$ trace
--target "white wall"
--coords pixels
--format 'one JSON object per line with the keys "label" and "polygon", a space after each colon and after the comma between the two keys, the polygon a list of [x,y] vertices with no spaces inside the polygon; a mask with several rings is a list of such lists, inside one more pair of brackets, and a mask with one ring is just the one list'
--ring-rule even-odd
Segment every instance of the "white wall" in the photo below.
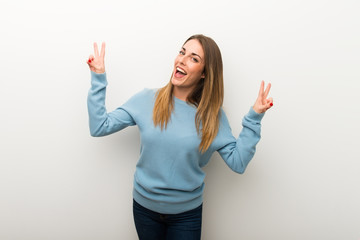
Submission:
{"label": "white wall", "polygon": [[216,153],[206,168],[207,175],[204,205],[203,239],[288,240],[317,240],[360,239],[360,158],[359,135],[360,109],[359,104],[360,78],[359,65],[360,61],[359,2],[355,0],[255,1],[167,1],[163,0],[151,1],[24,1],[2,1],[0,9],[1,43],[0,59],[1,73],[0,101],[1,105],[0,198],[0,240],[90,240],[137,239],[132,217],[132,181],[139,150],[139,133],[135,126],[104,138],[93,138],[89,135],[86,102],[87,92],[90,86],[90,74],[86,61],[93,50],[92,42],[106,42],[106,69],[109,83],[107,99],[108,110],[112,110],[144,87],[157,88],[168,82],[174,58],[185,39],[194,33],[202,33],[213,38],[222,50],[225,75],[225,108],[235,136],[241,131],[241,120],[255,100],[261,80],[272,83],[271,95],[274,99],[274,106],[263,119],[262,139],[258,146],[256,155],[243,176],[233,173]]}

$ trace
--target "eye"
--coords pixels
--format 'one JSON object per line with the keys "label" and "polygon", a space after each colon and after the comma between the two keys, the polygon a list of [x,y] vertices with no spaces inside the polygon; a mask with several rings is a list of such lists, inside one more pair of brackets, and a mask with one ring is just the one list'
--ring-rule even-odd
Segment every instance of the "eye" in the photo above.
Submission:
{"label": "eye", "polygon": [[200,61],[198,59],[193,57],[192,60],[197,63],[198,62]]}
{"label": "eye", "polygon": [[179,52],[180,55],[185,55],[185,52],[181,50]]}

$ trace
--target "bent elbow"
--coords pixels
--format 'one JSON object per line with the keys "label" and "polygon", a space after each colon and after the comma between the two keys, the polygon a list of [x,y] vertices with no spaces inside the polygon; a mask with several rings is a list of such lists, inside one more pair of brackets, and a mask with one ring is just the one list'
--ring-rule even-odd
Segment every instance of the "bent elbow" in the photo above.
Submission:
{"label": "bent elbow", "polygon": [[232,155],[233,158],[231,166],[232,166],[231,169],[235,172],[239,174],[243,174],[245,172],[247,165],[248,162],[246,161],[244,161],[243,156],[239,155],[241,154],[237,152],[233,152],[235,153]]}
{"label": "bent elbow", "polygon": [[90,132],[91,137],[99,137],[99,135],[94,132]]}
{"label": "bent elbow", "polygon": [[243,168],[242,166],[240,169],[233,169],[233,171],[239,174],[244,174],[245,170],[244,166]]}
{"label": "bent elbow", "polygon": [[98,137],[100,136],[95,133],[90,132],[90,135],[93,137]]}
{"label": "bent elbow", "polygon": [[93,137],[100,137],[105,135],[103,134],[99,131],[98,130],[94,130],[90,129],[90,135]]}

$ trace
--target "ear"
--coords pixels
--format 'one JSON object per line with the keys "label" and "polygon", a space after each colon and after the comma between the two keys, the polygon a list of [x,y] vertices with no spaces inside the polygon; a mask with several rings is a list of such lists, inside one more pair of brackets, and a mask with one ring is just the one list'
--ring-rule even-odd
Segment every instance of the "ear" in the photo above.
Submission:
{"label": "ear", "polygon": [[205,79],[205,72],[203,72],[201,76],[202,79]]}

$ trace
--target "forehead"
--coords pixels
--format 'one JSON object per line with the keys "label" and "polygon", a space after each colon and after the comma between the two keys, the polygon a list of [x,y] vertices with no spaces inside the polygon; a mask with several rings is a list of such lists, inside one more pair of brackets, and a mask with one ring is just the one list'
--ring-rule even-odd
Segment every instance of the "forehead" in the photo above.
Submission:
{"label": "forehead", "polygon": [[183,45],[183,49],[184,47],[188,53],[194,53],[198,55],[203,58],[204,56],[204,52],[202,47],[199,41],[195,39],[192,39],[188,41]]}

